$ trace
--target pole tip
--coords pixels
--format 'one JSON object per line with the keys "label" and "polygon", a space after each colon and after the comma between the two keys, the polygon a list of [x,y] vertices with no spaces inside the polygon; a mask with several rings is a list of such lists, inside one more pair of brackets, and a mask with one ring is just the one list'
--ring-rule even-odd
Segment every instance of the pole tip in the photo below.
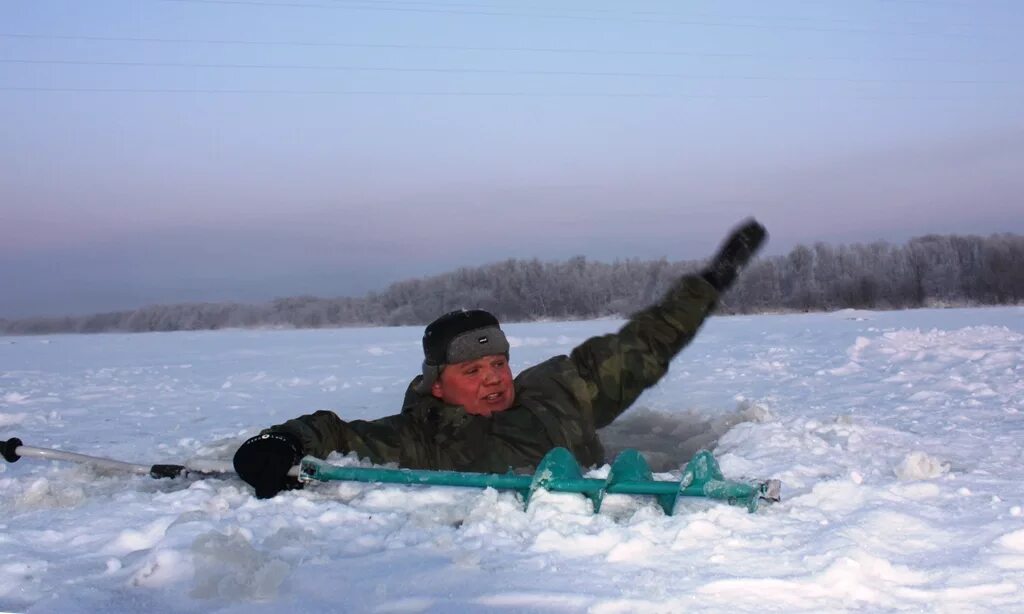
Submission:
{"label": "pole tip", "polygon": [[11,463],[15,462],[22,457],[16,453],[17,448],[23,445],[23,443],[19,438],[13,437],[4,442],[2,446],[2,453],[3,457],[7,462]]}

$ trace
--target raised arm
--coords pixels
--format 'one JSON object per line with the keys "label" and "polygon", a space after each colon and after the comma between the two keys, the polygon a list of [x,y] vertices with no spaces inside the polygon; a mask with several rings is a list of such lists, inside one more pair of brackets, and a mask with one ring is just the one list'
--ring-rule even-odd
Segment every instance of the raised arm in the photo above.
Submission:
{"label": "raised arm", "polygon": [[660,301],[634,315],[617,333],[591,338],[573,350],[571,358],[582,378],[586,381],[596,429],[606,426],[630,406],[643,391],[657,383],[666,372],[671,361],[693,338],[716,304],[720,294],[731,286],[740,270],[760,247],[767,235],[763,226],[751,219],[733,231],[704,271],[679,279]]}

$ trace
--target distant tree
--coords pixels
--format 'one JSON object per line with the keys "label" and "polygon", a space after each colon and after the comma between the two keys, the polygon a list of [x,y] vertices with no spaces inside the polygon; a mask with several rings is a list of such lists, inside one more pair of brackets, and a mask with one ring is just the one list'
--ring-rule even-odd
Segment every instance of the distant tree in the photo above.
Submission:
{"label": "distant tree", "polygon": [[[284,297],[258,306],[226,303],[192,303],[148,306],[139,309],[77,317],[0,319],[0,331],[9,334],[41,334],[77,332],[201,330],[259,326],[315,328],[360,325],[420,325],[452,309],[478,307],[493,311],[504,321],[579,318],[630,314],[658,299],[681,274],[698,270],[704,262],[685,262],[624,260],[606,264],[577,256],[561,262],[510,259],[480,267],[465,267],[431,277],[401,281],[360,298]],[[988,237],[930,235],[913,239],[901,247],[882,242],[836,246],[821,243],[795,246],[787,255],[755,260],[721,301],[721,309],[728,313],[752,313],[782,310],[820,310],[841,308],[886,309],[928,305],[1019,303],[1024,300],[1024,236],[1003,234]]]}

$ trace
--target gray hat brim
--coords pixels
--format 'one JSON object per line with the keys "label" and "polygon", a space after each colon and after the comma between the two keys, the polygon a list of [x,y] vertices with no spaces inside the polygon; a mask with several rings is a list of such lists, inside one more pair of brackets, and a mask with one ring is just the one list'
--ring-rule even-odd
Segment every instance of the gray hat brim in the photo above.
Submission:
{"label": "gray hat brim", "polygon": [[509,353],[510,345],[503,331],[498,326],[489,326],[467,331],[454,337],[448,345],[445,364],[438,365],[430,364],[425,359],[422,365],[422,380],[416,384],[415,389],[419,394],[429,394],[445,366],[473,360],[492,355],[503,355],[507,357]]}

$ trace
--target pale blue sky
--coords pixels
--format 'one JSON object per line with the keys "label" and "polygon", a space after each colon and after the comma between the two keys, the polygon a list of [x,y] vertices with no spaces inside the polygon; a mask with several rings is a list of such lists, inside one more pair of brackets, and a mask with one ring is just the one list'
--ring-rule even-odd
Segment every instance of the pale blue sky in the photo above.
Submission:
{"label": "pale blue sky", "polygon": [[944,1],[918,0],[672,2],[668,1],[352,0],[4,0],[0,13],[0,317],[76,313],[191,300],[259,300],[290,294],[358,295],[396,280],[514,257],[699,258],[709,254],[732,223],[756,215],[773,232],[769,253],[781,253],[797,243],[899,240],[926,233],[1024,232],[1024,4],[1010,0]]}

